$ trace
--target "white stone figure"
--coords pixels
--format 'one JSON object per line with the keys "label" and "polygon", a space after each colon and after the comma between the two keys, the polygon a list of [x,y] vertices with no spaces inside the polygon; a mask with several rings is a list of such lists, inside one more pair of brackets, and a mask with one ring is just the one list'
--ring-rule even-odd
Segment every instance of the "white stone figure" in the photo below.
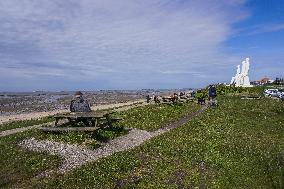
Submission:
{"label": "white stone figure", "polygon": [[250,62],[249,63],[249,58],[246,58],[245,62],[245,66],[243,76],[243,87],[251,87],[248,74],[249,70]]}
{"label": "white stone figure", "polygon": [[241,85],[241,79],[240,81],[241,77],[241,72],[240,65],[238,65],[237,68],[237,73],[235,77],[236,77],[236,80],[235,85],[237,86]]}
{"label": "white stone figure", "polygon": [[238,83],[236,82],[240,80],[238,80],[241,70],[240,69],[240,65],[237,65],[237,69],[236,74],[233,78],[232,76],[231,83],[230,84],[232,85]]}
{"label": "white stone figure", "polygon": [[242,67],[240,70],[240,65],[237,66],[237,72],[235,76],[236,77],[232,77],[231,84],[235,84],[235,86],[240,87],[251,87],[248,74],[249,70],[250,62],[249,63],[249,58],[246,58],[245,61],[242,61]]}

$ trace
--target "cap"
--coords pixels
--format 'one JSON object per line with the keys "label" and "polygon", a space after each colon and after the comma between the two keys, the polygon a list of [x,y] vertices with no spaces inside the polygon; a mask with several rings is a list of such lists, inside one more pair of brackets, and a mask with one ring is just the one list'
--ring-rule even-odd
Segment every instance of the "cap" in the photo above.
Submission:
{"label": "cap", "polygon": [[75,96],[82,96],[84,94],[80,91],[77,91],[75,94]]}

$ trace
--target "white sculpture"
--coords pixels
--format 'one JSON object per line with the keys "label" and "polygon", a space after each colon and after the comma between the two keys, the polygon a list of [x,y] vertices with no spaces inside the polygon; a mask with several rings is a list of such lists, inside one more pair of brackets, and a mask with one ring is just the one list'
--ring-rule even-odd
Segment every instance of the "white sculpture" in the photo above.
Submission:
{"label": "white sculpture", "polygon": [[239,85],[240,84],[239,80],[240,82],[239,78],[241,70],[240,72],[240,65],[237,65],[237,71],[235,77],[232,77],[231,82],[230,84],[233,85],[234,84]]}
{"label": "white sculpture", "polygon": [[237,66],[237,71],[235,77],[232,77],[231,84],[232,85],[234,85],[238,87],[251,87],[248,74],[249,70],[250,62],[249,63],[249,58],[246,58],[245,61],[242,61],[242,69],[240,69],[240,65]]}

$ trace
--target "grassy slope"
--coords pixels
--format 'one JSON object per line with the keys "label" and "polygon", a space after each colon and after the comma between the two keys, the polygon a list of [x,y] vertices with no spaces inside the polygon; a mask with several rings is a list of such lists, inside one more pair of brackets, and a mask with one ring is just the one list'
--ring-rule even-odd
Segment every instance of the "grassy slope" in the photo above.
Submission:
{"label": "grassy slope", "polygon": [[[43,136],[43,134],[37,131],[30,131],[28,132],[22,133],[0,138],[0,150],[1,154],[0,163],[1,170],[0,171],[0,188],[11,187],[19,187],[20,183],[24,184],[23,188],[33,188],[30,184],[32,178],[39,173],[47,169],[53,169],[58,166],[61,160],[57,157],[48,155],[44,153],[37,153],[24,150],[18,147],[17,143],[23,139],[29,137],[46,138],[54,140],[61,141],[68,143],[83,143],[85,139],[89,139],[89,135],[80,133],[72,133],[65,135],[58,135],[50,134]],[[134,115],[131,110],[121,113],[125,118],[125,120],[122,125],[129,127],[139,127],[140,124],[133,125],[133,115],[148,118],[145,122],[141,122],[141,125],[146,129],[156,127],[154,128],[159,128],[172,121],[176,120],[187,113],[193,112],[200,107],[193,103],[180,106],[171,106],[167,105],[146,107],[133,109],[135,113]],[[111,133],[107,130],[103,132],[99,132],[98,136],[104,139],[110,137],[121,134],[121,131],[115,131],[115,133]],[[20,122],[7,125],[6,128],[13,128],[17,123],[17,127],[26,126],[39,123],[29,122]],[[157,123],[157,117],[160,122]],[[140,120],[136,117],[139,123]]]}
{"label": "grassy slope", "polygon": [[28,120],[20,121],[16,121],[9,123],[7,123],[0,125],[0,132],[3,131],[12,129],[25,127],[35,125],[41,124],[49,122],[54,121],[54,119],[50,117],[43,117],[45,118],[37,119]]}
{"label": "grassy slope", "polygon": [[147,142],[143,145],[131,151],[118,153],[110,157],[105,158],[97,162],[90,163],[64,176],[55,176],[54,178],[32,183],[34,187],[61,188],[111,188],[115,187],[120,188],[180,188],[187,187],[191,188],[196,187],[223,188],[283,188],[284,172],[283,153],[284,141],[284,103],[275,101],[270,99],[254,100],[241,100],[236,97],[219,99],[220,106],[216,109],[212,109],[208,110],[202,115],[185,125],[170,132],[155,138]]}
{"label": "grassy slope", "polygon": [[28,151],[21,148],[17,146],[17,143],[29,135],[30,133],[27,132],[0,138],[0,168],[1,166],[0,173],[0,188],[19,188],[14,186],[16,186],[20,183],[31,179],[37,175],[45,170],[52,169],[58,166],[61,161],[60,157],[44,154],[46,153],[40,153]]}
{"label": "grassy slope", "polygon": [[186,115],[197,111],[201,107],[195,103],[184,103],[184,104],[172,106],[173,105],[152,105],[141,107],[135,108],[122,112],[116,113],[117,116],[124,118],[124,120],[115,125],[114,129],[100,129],[93,133],[88,134],[86,133],[82,133],[70,132],[67,134],[51,134],[53,133],[48,134],[39,132],[35,133],[35,137],[39,139],[45,139],[74,144],[74,143],[79,144],[89,143],[89,148],[96,148],[100,146],[97,141],[104,142],[108,140],[128,133],[123,127],[143,129],[151,131],[156,130]]}
{"label": "grassy slope", "polygon": [[163,104],[159,105],[151,105],[143,107],[141,107],[118,113],[118,115],[125,119],[118,125],[122,125],[131,128],[135,128],[149,131],[153,131],[158,129],[164,126],[169,123],[177,120],[183,117],[184,116],[197,111],[200,107],[201,106],[194,103],[182,103],[184,104],[174,105]]}

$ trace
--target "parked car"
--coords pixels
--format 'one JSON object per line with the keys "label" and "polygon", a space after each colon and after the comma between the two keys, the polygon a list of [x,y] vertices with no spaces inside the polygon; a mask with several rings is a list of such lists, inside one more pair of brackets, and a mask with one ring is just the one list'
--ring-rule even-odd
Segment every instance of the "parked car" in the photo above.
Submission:
{"label": "parked car", "polygon": [[284,100],[284,92],[280,92],[279,97],[283,102]]}
{"label": "parked car", "polygon": [[277,89],[267,89],[265,90],[264,91],[264,95],[267,96],[277,97],[280,95],[278,94],[279,90]]}

